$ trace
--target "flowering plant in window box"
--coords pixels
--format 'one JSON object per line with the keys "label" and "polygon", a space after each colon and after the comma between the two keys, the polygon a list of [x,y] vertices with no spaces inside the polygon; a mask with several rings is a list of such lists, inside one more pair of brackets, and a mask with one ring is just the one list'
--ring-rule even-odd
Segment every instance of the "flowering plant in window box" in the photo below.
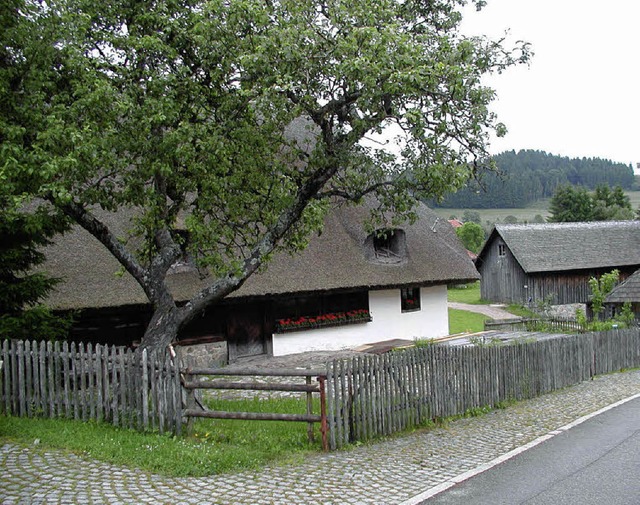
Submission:
{"label": "flowering plant in window box", "polygon": [[280,319],[276,320],[276,333],[282,333],[317,328],[345,325],[350,324],[370,322],[372,319],[368,309],[357,309],[349,311],[323,314],[315,316],[304,316]]}

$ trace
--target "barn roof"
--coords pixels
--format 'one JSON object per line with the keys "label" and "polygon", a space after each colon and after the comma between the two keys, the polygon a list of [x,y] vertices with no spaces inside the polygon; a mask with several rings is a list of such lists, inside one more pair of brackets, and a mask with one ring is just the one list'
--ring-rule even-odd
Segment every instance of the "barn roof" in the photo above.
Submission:
{"label": "barn roof", "polygon": [[[327,215],[323,232],[311,239],[309,247],[300,254],[277,253],[265,271],[251,276],[238,291],[232,293],[229,297],[259,297],[287,294],[387,288],[414,285],[428,285],[458,283],[478,279],[478,273],[448,222],[439,218],[423,204],[418,209],[419,220],[412,225],[406,224],[400,227],[405,230],[407,254],[403,261],[393,264],[378,263],[367,256],[367,234],[362,225],[369,213],[365,207],[344,206],[336,208]],[[147,300],[142,290],[128,273],[120,274],[120,265],[95,238],[76,226],[45,251],[47,259],[44,267],[50,274],[64,279],[46,302],[55,309],[71,309],[146,304]],[[201,279],[194,269],[186,269],[169,275],[168,282],[177,300],[186,300],[211,279]],[[128,225],[112,215],[106,219],[117,232],[124,234]]]}
{"label": "barn roof", "polygon": [[489,245],[499,235],[526,273],[588,269],[611,268],[625,266],[640,265],[640,221],[600,221],[594,222],[497,225],[479,255],[481,257]]}
{"label": "barn roof", "polygon": [[640,302],[640,270],[636,270],[631,276],[614,288],[605,300],[608,303],[622,303],[629,302],[636,303]]}

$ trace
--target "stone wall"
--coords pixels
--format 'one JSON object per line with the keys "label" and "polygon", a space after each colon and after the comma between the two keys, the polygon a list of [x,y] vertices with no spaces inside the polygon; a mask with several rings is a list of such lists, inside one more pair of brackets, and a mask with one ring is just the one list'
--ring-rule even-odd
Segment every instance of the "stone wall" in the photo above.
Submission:
{"label": "stone wall", "polygon": [[227,343],[224,341],[209,343],[197,344],[182,346],[176,346],[176,351],[182,367],[203,368],[220,368],[227,365],[228,359]]}

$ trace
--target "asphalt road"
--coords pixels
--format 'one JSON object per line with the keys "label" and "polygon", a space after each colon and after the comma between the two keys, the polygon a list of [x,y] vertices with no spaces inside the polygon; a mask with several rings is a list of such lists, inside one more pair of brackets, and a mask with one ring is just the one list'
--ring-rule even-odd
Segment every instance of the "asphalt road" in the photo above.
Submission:
{"label": "asphalt road", "polygon": [[548,440],[537,446],[424,502],[425,505],[461,504],[466,505],[565,505],[640,505],[640,397],[601,414]]}

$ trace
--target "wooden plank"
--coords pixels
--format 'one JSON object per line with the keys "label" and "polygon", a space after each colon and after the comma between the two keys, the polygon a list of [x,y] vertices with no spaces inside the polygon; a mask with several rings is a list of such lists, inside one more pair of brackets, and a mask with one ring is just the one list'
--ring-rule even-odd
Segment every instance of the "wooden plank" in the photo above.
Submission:
{"label": "wooden plank", "polygon": [[29,393],[28,397],[29,407],[29,416],[31,417],[37,415],[39,410],[39,377],[37,365],[38,362],[37,357],[37,350],[38,348],[36,340],[32,341],[26,340],[25,345],[29,344],[29,348],[26,355],[27,363],[26,369],[28,378],[28,387]]}
{"label": "wooden plank", "polygon": [[197,417],[217,419],[231,419],[254,420],[290,421],[295,422],[321,422],[321,416],[316,414],[311,415],[305,414],[264,413],[262,412],[235,412],[188,409],[183,412],[188,417]]}
{"label": "wooden plank", "polygon": [[33,365],[32,342],[26,339],[25,344],[25,367],[26,389],[27,416],[32,418],[35,414],[35,401],[34,394],[35,390],[33,372]]}
{"label": "wooden plank", "polygon": [[18,341],[17,344],[16,354],[17,364],[18,406],[18,412],[21,417],[26,416],[27,409],[26,398],[25,361],[25,356],[24,341]]}
{"label": "wooden plank", "polygon": [[88,417],[88,403],[86,395],[87,391],[87,380],[86,357],[85,343],[78,343],[78,355],[77,353],[79,377],[78,378],[78,387],[77,393],[79,405],[79,416],[83,421],[87,421]]}
{"label": "wooden plank", "polygon": [[194,375],[213,375],[236,376],[271,376],[286,377],[290,376],[299,377],[324,375],[325,371],[320,369],[261,369],[261,368],[237,370],[230,370],[226,368],[187,368],[185,372]]}
{"label": "wooden plank", "polygon": [[332,362],[327,362],[326,367],[326,374],[327,378],[326,385],[327,414],[329,442],[329,446],[331,450],[337,449],[337,439],[336,434],[337,428],[335,403],[336,399],[335,390],[335,360]]}
{"label": "wooden plank", "polygon": [[[195,381],[185,382],[184,389],[211,389],[218,390],[222,389],[239,390],[251,390],[274,391],[278,391],[319,393],[319,384],[287,384],[271,382],[272,383],[246,382],[241,383],[221,380],[215,381]],[[311,378],[312,376],[307,377]]]}
{"label": "wooden plank", "polygon": [[38,362],[38,381],[40,390],[39,395],[40,401],[39,406],[42,413],[46,416],[49,408],[48,402],[47,373],[46,375],[47,365],[46,342],[40,342],[38,346],[38,352],[37,356]]}
{"label": "wooden plank", "polygon": [[65,415],[64,406],[64,392],[63,365],[62,352],[63,346],[57,341],[52,343],[50,341],[46,343],[46,376],[48,403],[48,408],[49,416],[53,417],[57,416],[62,417]]}
{"label": "wooden plank", "polygon": [[142,381],[141,385],[142,401],[142,426],[145,431],[149,429],[149,373],[148,366],[149,368],[148,352],[146,348],[142,352]]}
{"label": "wooden plank", "polygon": [[120,406],[119,402],[120,398],[119,390],[121,386],[120,381],[120,370],[119,361],[120,357],[115,346],[111,346],[110,351],[110,358],[109,362],[111,369],[110,378],[111,376],[111,408],[112,424],[115,426],[120,426]]}
{"label": "wooden plank", "polygon": [[10,360],[9,345],[9,341],[6,339],[2,341],[0,357],[3,363],[2,367],[0,369],[0,375],[2,378],[2,398],[0,402],[0,413],[8,416],[11,412],[11,406],[10,401],[11,397],[10,384],[11,386],[10,373],[12,366],[12,361]]}
{"label": "wooden plank", "polygon": [[95,348],[94,357],[95,388],[95,419],[99,422],[104,422],[104,397],[103,382],[104,378],[103,369],[103,345],[97,344]]}

